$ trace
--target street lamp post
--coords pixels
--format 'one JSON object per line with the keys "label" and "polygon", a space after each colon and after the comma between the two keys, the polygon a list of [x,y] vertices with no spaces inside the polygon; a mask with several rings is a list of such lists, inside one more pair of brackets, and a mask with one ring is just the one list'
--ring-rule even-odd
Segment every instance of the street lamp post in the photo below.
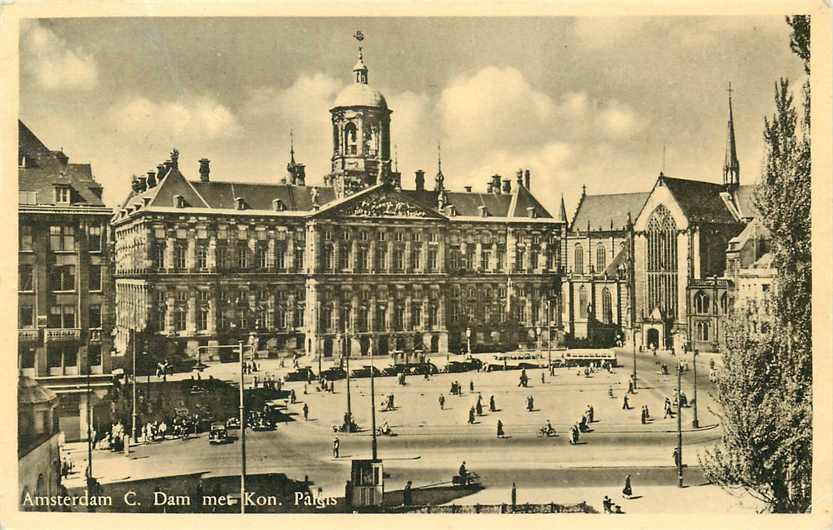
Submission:
{"label": "street lamp post", "polygon": [[632,376],[634,389],[638,388],[637,387],[637,369],[636,346],[636,338],[637,332],[634,330],[632,343],[633,349],[633,371]]}
{"label": "street lamp post", "polygon": [[132,386],[132,419],[131,438],[134,442],[137,438],[137,409],[136,405],[137,397],[137,385],[136,350],[136,335],[134,330],[131,330],[132,340]]}
{"label": "street lamp post", "polygon": [[551,300],[547,300],[546,304],[547,308],[547,328],[548,336],[547,334],[548,357],[548,369],[551,375],[553,375],[553,370],[551,357],[552,343],[552,322],[550,318],[551,316]]}
{"label": "street lamp post", "polygon": [[[317,302],[315,309],[315,321],[313,325],[313,329],[316,342],[317,341],[318,333],[317,333],[319,325],[320,319],[320,302]],[[321,378],[322,366],[322,353],[320,350],[318,353],[318,372],[319,378]]]}
{"label": "street lamp post", "polygon": [[90,367],[90,363],[89,354],[87,354],[86,373],[86,410],[87,432],[88,440],[87,447],[88,459],[86,480],[89,494],[92,495],[93,493],[91,489],[93,477],[92,460],[92,444],[91,409],[91,390]]}
{"label": "street lamp post", "polygon": [[699,428],[698,408],[697,391],[697,358],[698,350],[694,348],[693,353],[693,366],[694,372],[693,377],[694,381],[693,402],[693,412],[692,427],[696,429]]}
{"label": "street lamp post", "polygon": [[373,360],[373,344],[372,339],[369,346],[370,360],[370,383],[371,405],[371,422],[372,444],[371,448],[372,450],[372,459],[373,461],[377,460],[378,452],[376,430],[375,401],[374,371]]}
{"label": "street lamp post", "polygon": [[347,399],[347,409],[344,421],[344,428],[345,432],[352,432],[351,394],[350,375],[350,364],[349,366],[350,357],[346,347],[348,338],[345,332],[342,343],[342,337],[339,335],[339,342],[342,346],[342,355],[345,359],[346,367],[346,377]]}
{"label": "street lamp post", "polygon": [[239,399],[239,415],[241,435],[241,464],[240,487],[240,507],[241,515],[245,513],[246,470],[246,427],[245,416],[244,393],[244,356],[243,341],[238,341],[239,366],[240,370]]}
{"label": "street lamp post", "polygon": [[683,459],[682,448],[682,413],[681,390],[681,383],[682,365],[678,363],[677,373],[678,377],[677,384],[677,431],[678,436],[677,443],[678,460],[677,461],[678,483],[678,487],[683,488],[683,470],[682,463]]}
{"label": "street lamp post", "polygon": [[468,355],[470,356],[472,355],[471,342],[471,328],[467,326],[466,330],[467,346]]}

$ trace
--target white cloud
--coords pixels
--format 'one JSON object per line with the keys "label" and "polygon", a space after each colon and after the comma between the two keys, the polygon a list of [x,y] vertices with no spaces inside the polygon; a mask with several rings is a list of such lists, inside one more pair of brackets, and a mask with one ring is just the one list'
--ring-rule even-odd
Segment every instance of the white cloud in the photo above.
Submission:
{"label": "white cloud", "polygon": [[621,139],[638,131],[641,127],[641,119],[632,109],[613,100],[611,100],[602,108],[598,118],[602,129],[609,137]]}
{"label": "white cloud", "polygon": [[174,142],[200,140],[210,140],[233,137],[239,133],[241,129],[238,119],[228,108],[208,96],[200,96],[188,101],[156,102],[144,97],[129,99],[115,105],[109,109],[107,116],[114,128],[120,133],[141,137],[165,137]]}
{"label": "white cloud", "polygon": [[91,89],[98,85],[98,67],[95,58],[79,48],[71,49],[66,41],[49,29],[32,20],[22,23],[22,38],[21,42],[23,67],[28,74],[34,77],[40,86],[49,90],[68,89],[66,88]]}

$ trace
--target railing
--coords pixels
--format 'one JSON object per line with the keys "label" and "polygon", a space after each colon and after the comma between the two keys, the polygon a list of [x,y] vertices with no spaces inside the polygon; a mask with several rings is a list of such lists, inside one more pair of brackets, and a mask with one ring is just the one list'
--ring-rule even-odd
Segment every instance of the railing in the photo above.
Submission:
{"label": "railing", "polygon": [[36,341],[38,338],[38,329],[18,329],[18,337],[19,341],[23,342],[32,341]]}
{"label": "railing", "polygon": [[79,328],[47,328],[45,331],[45,339],[49,341],[64,340],[76,340],[80,339],[81,331]]}

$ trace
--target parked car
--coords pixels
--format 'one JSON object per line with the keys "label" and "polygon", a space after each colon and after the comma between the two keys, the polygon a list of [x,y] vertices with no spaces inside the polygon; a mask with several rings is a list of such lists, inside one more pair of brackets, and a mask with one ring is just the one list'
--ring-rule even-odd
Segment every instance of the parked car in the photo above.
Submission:
{"label": "parked car", "polygon": [[228,435],[227,428],[225,424],[221,422],[215,422],[211,424],[208,439],[210,444],[220,444],[225,443],[229,441]]}
{"label": "parked car", "polygon": [[296,381],[300,381],[315,380],[316,378],[315,374],[311,368],[307,367],[303,367],[295,370],[289,373],[285,377],[285,381],[290,382]]}
{"label": "parked car", "polygon": [[325,378],[328,380],[337,380],[346,378],[346,371],[339,367],[333,367],[321,371],[320,376]]}
{"label": "parked car", "polygon": [[[371,366],[363,366],[363,367],[351,370],[350,378],[369,378],[371,374]],[[375,367],[372,367],[374,377],[378,377],[382,375],[382,371]]]}
{"label": "parked car", "polygon": [[240,427],[240,422],[239,418],[235,417],[232,417],[227,419],[225,425],[227,429],[239,429]]}
{"label": "parked car", "polygon": [[450,361],[446,366],[445,371],[448,373],[454,373],[480,370],[484,363],[479,359],[471,357],[461,361]]}
{"label": "parked car", "polygon": [[424,375],[427,373],[432,375],[440,372],[437,366],[430,362],[424,362],[422,363],[397,363],[386,368],[382,371],[383,375],[390,376],[395,376],[404,373],[407,375]]}

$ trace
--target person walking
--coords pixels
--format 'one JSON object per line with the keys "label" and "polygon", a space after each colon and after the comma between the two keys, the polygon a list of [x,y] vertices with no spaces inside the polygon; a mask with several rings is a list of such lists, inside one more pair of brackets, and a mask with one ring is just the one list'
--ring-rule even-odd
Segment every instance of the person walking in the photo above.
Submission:
{"label": "person walking", "polygon": [[502,420],[498,419],[496,424],[497,438],[504,438],[505,436]]}
{"label": "person walking", "polygon": [[628,396],[626,395],[624,396],[623,397],[623,402],[622,409],[625,410],[629,410],[632,408],[629,403]]}
{"label": "person walking", "polygon": [[439,405],[441,410],[444,410],[445,399],[443,394],[440,394],[440,395],[438,399]]}
{"label": "person walking", "polygon": [[335,458],[339,458],[340,454],[340,441],[338,437],[335,437],[333,441],[333,457]]}
{"label": "person walking", "polygon": [[545,373],[543,370],[541,373],[541,383],[544,384],[545,384]]}
{"label": "person walking", "polygon": [[640,415],[641,420],[641,424],[646,424],[647,422],[645,407],[644,404],[641,408],[641,417]]}
{"label": "person walking", "polygon": [[473,380],[470,380],[469,388],[471,393],[475,392],[474,391],[474,384]]}
{"label": "person walking", "polygon": [[511,492],[511,506],[514,513],[517,503],[517,491],[516,484],[517,483],[513,482]]}
{"label": "person walking", "polygon": [[305,422],[306,421],[308,421],[309,409],[309,407],[307,403],[304,403],[303,410],[303,414]]}
{"label": "person walking", "polygon": [[410,506],[412,503],[412,481],[408,480],[403,490],[403,506]]}
{"label": "person walking", "polygon": [[476,412],[474,407],[471,407],[469,411],[468,422],[470,424],[474,424],[475,422],[475,412]]}
{"label": "person walking", "polygon": [[629,499],[633,496],[631,481],[631,474],[626,474],[624,486],[622,492],[624,499]]}
{"label": "person walking", "polygon": [[489,410],[492,412],[496,412],[497,411],[496,406],[494,395],[491,395],[490,398]]}
{"label": "person walking", "polygon": [[675,447],[672,452],[672,456],[675,468],[680,466],[680,454],[677,447]]}

